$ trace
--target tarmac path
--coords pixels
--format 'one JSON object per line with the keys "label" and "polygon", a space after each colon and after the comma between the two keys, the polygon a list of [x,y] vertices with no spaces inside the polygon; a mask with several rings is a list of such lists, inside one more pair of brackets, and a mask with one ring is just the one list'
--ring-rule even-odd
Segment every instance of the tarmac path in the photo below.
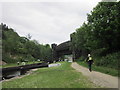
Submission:
{"label": "tarmac path", "polygon": [[70,65],[75,69],[77,70],[75,71],[81,72],[84,76],[88,77],[89,80],[95,84],[102,87],[109,88],[118,88],[118,77],[116,77],[102,73],[94,71],[91,72],[88,70],[89,69],[80,65],[75,62],[74,62]]}

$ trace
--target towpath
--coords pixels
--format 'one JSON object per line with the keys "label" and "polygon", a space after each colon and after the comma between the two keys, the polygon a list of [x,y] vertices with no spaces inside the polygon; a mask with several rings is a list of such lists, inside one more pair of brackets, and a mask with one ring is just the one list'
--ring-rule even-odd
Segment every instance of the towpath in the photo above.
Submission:
{"label": "towpath", "polygon": [[116,77],[102,73],[94,71],[90,72],[89,71],[88,69],[80,65],[75,62],[74,61],[71,65],[75,70],[76,68],[76,71],[80,72],[85,76],[87,76],[90,81],[99,86],[109,88],[118,88],[118,77]]}

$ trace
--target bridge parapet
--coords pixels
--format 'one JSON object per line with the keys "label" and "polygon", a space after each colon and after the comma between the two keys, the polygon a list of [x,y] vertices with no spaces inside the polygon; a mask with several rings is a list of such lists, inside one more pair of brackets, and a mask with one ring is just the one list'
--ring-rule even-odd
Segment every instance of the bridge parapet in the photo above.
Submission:
{"label": "bridge parapet", "polygon": [[56,49],[58,51],[65,50],[70,48],[70,41],[66,41],[66,42],[59,44]]}

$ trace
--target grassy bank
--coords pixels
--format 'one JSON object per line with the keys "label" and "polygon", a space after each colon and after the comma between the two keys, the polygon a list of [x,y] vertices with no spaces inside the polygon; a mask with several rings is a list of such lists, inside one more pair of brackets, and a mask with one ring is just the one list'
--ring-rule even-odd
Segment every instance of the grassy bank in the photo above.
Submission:
{"label": "grassy bank", "polygon": [[88,79],[79,72],[75,72],[77,71],[75,70],[70,66],[72,64],[67,62],[63,62],[62,61],[61,66],[46,68],[41,68],[36,71],[33,71],[35,72],[31,74],[22,78],[14,79],[15,80],[6,81],[2,82],[3,89],[4,88],[92,88],[97,87],[94,84],[89,81],[88,80]]}
{"label": "grassy bank", "polygon": [[[4,68],[8,67],[21,66],[22,64],[21,62],[19,65],[16,63],[7,63],[9,64],[1,65],[0,66],[0,67]],[[33,62],[26,62],[26,66],[28,64],[41,63],[40,61],[37,61]]]}
{"label": "grassy bank", "polygon": [[[97,66],[93,64],[92,66],[92,70],[101,72],[107,74],[114,76],[118,76],[118,70],[116,70],[112,68],[105,67],[99,66]],[[78,64],[88,68],[88,66],[86,62],[82,61],[77,61]]]}

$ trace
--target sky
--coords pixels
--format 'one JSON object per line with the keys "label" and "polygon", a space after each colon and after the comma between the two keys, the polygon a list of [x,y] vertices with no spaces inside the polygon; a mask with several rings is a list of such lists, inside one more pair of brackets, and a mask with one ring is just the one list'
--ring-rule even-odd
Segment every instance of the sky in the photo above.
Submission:
{"label": "sky", "polygon": [[32,2],[23,0],[25,1],[24,2],[22,1],[15,2],[15,0],[11,1],[13,2],[1,2],[0,5],[0,12],[3,14],[0,14],[0,20],[1,22],[6,24],[11,28],[12,28],[21,36],[27,36],[29,33],[32,37],[32,41],[34,39],[38,41],[41,44],[52,44],[54,43],[59,44],[66,41],[70,40],[70,34],[74,32],[78,28],[85,22],[87,21],[87,13],[91,13],[90,12],[97,4],[97,3],[101,1],[102,0],[81,0],[77,1],[77,0],[72,1],[72,0],[61,1],[57,1],[57,2],[53,0],[48,2],[49,1],[38,1]]}

